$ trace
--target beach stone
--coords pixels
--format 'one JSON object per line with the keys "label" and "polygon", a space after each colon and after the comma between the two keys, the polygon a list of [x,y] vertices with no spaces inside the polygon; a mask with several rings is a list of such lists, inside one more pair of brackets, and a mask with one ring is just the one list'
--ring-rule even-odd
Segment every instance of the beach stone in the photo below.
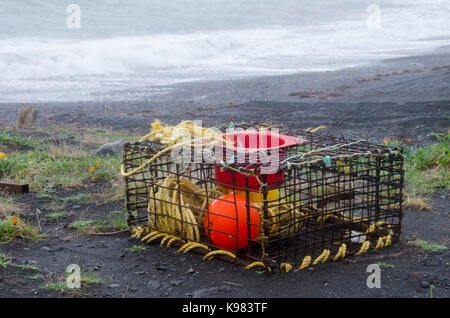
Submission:
{"label": "beach stone", "polygon": [[219,288],[219,291],[223,293],[228,293],[233,291],[233,288],[229,286],[223,286]]}
{"label": "beach stone", "polygon": [[219,292],[219,288],[217,287],[212,287],[210,288],[205,288],[194,291],[190,294],[192,294],[192,298],[204,298],[211,297]]}
{"label": "beach stone", "polygon": [[50,251],[50,247],[46,246],[44,246],[40,248],[40,250],[45,251]]}
{"label": "beach stone", "polygon": [[148,287],[154,290],[156,290],[160,288],[161,284],[158,280],[150,280],[147,284]]}
{"label": "beach stone", "polygon": [[13,151],[7,146],[2,144],[0,144],[0,152],[2,152],[6,154],[10,153],[11,152]]}
{"label": "beach stone", "polygon": [[20,129],[27,128],[31,128],[33,125],[37,117],[37,112],[35,109],[31,108],[20,108],[16,125],[16,128]]}
{"label": "beach stone", "polygon": [[122,139],[117,141],[105,144],[104,144],[98,148],[94,151],[94,154],[98,156],[113,155],[121,155],[123,151],[123,146],[127,141]]}
{"label": "beach stone", "polygon": [[[167,271],[171,269],[169,267],[162,264],[160,264],[156,266],[156,270],[161,271]],[[170,276],[167,277],[170,278]]]}
{"label": "beach stone", "polygon": [[171,282],[170,280],[170,285],[173,286],[178,287],[176,286],[180,286],[183,282],[183,280],[172,280]]}
{"label": "beach stone", "polygon": [[426,281],[421,281],[421,283],[420,283],[422,288],[428,288],[430,285],[430,283]]}

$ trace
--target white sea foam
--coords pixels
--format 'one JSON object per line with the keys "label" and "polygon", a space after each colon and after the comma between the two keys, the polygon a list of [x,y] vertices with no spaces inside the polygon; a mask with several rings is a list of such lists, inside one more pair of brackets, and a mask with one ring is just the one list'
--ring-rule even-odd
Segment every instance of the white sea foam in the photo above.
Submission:
{"label": "white sea foam", "polygon": [[[143,2],[138,1],[143,7],[136,9],[135,16],[128,12],[113,11],[113,0],[103,0],[94,15],[89,15],[96,6],[92,4],[80,5],[86,18],[87,22],[82,25],[80,36],[74,36],[74,32],[56,28],[52,35],[51,19],[43,20],[41,36],[38,16],[34,15],[29,22],[31,26],[21,25],[19,17],[25,19],[32,9],[15,11],[4,2],[1,6],[17,19],[0,20],[0,92],[4,98],[18,93],[35,92],[30,98],[45,99],[44,95],[38,97],[36,92],[59,99],[61,94],[71,99],[70,91],[77,91],[72,98],[80,98],[80,91],[88,99],[126,89],[137,92],[146,87],[169,84],[194,79],[221,79],[248,76],[283,74],[298,72],[332,70],[369,63],[385,58],[425,53],[439,46],[450,44],[450,6],[447,1],[433,0],[377,1],[380,9],[380,28],[372,28],[367,25],[367,1],[344,0],[340,7],[330,1],[328,5],[305,5],[295,1],[279,2],[277,12],[272,2],[261,0],[243,4],[238,12],[227,10],[226,1],[219,1],[216,10],[210,1],[208,12],[216,16],[204,18],[205,2],[200,0],[189,2],[177,0],[155,12],[148,12],[150,22],[146,24],[139,19],[147,7]],[[104,15],[104,28],[93,22],[102,18],[102,9],[109,8],[114,12]],[[42,14],[55,18],[55,9],[47,6]],[[23,6],[29,5],[42,9],[38,2],[24,1]],[[124,22],[122,26],[111,23],[111,20]],[[183,6],[189,11],[183,16]],[[183,21],[171,20],[182,17]],[[154,4],[163,1],[149,1]],[[179,23],[179,30],[173,25]],[[298,8],[298,12],[292,12],[294,8]],[[61,90],[67,90],[66,94],[62,94]]]}

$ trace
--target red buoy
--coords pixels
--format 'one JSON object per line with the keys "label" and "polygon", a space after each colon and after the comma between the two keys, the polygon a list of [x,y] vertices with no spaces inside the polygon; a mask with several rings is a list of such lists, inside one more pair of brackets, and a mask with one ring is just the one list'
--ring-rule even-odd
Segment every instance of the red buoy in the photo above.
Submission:
{"label": "red buoy", "polygon": [[253,203],[249,202],[250,222],[250,235],[248,235],[248,225],[246,198],[240,195],[228,194],[217,198],[209,207],[209,214],[205,216],[205,224],[206,232],[211,240],[217,247],[228,250],[235,250],[245,248],[248,244],[248,239],[255,239],[258,234],[260,227],[260,216],[257,208]]}

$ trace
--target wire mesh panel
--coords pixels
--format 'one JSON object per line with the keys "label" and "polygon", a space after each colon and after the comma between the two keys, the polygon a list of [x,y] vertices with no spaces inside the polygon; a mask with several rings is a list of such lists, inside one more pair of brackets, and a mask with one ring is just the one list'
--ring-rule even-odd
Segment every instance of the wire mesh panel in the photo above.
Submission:
{"label": "wire mesh panel", "polygon": [[[382,248],[398,240],[401,230],[403,173],[403,158],[400,150],[371,144],[366,141],[349,141],[302,131],[301,142],[279,150],[269,173],[263,171],[268,165],[260,159],[260,152],[232,153],[231,156],[242,156],[240,161],[235,158],[215,156],[213,160],[206,160],[204,149],[184,148],[183,158],[188,160],[174,160],[173,155],[168,152],[158,156],[165,147],[158,143],[145,141],[124,145],[124,172],[134,172],[125,176],[128,223],[131,228],[141,227],[147,230],[150,240],[161,238],[163,244],[185,247],[189,243],[204,254],[219,250],[233,262],[247,264],[254,262],[289,264],[298,268],[339,259],[351,254],[361,254],[372,248]],[[271,155],[270,151],[264,150],[264,156]],[[156,155],[157,159],[145,164]]]}

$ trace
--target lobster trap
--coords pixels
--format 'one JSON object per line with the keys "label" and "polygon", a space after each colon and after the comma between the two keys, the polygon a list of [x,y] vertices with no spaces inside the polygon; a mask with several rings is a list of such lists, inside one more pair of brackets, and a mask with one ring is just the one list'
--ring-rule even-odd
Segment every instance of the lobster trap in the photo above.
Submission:
{"label": "lobster trap", "polygon": [[168,147],[158,142],[144,141],[124,144],[123,169],[128,223],[133,232],[145,242],[160,240],[161,246],[175,246],[182,252],[194,251],[209,259],[215,257],[250,267],[261,266],[269,270],[275,264],[281,265],[281,270],[301,269],[314,265],[341,259],[352,254],[360,254],[387,246],[398,240],[401,232],[404,170],[401,150],[373,144],[363,140],[352,141],[302,131],[300,136],[282,141],[282,147],[276,148],[277,152],[275,163],[268,164],[258,159],[262,152],[266,156],[274,152],[268,143],[257,140],[257,151],[235,151],[208,161],[203,152],[192,146],[176,152],[185,159],[178,163],[173,157],[173,152],[163,152]]}

